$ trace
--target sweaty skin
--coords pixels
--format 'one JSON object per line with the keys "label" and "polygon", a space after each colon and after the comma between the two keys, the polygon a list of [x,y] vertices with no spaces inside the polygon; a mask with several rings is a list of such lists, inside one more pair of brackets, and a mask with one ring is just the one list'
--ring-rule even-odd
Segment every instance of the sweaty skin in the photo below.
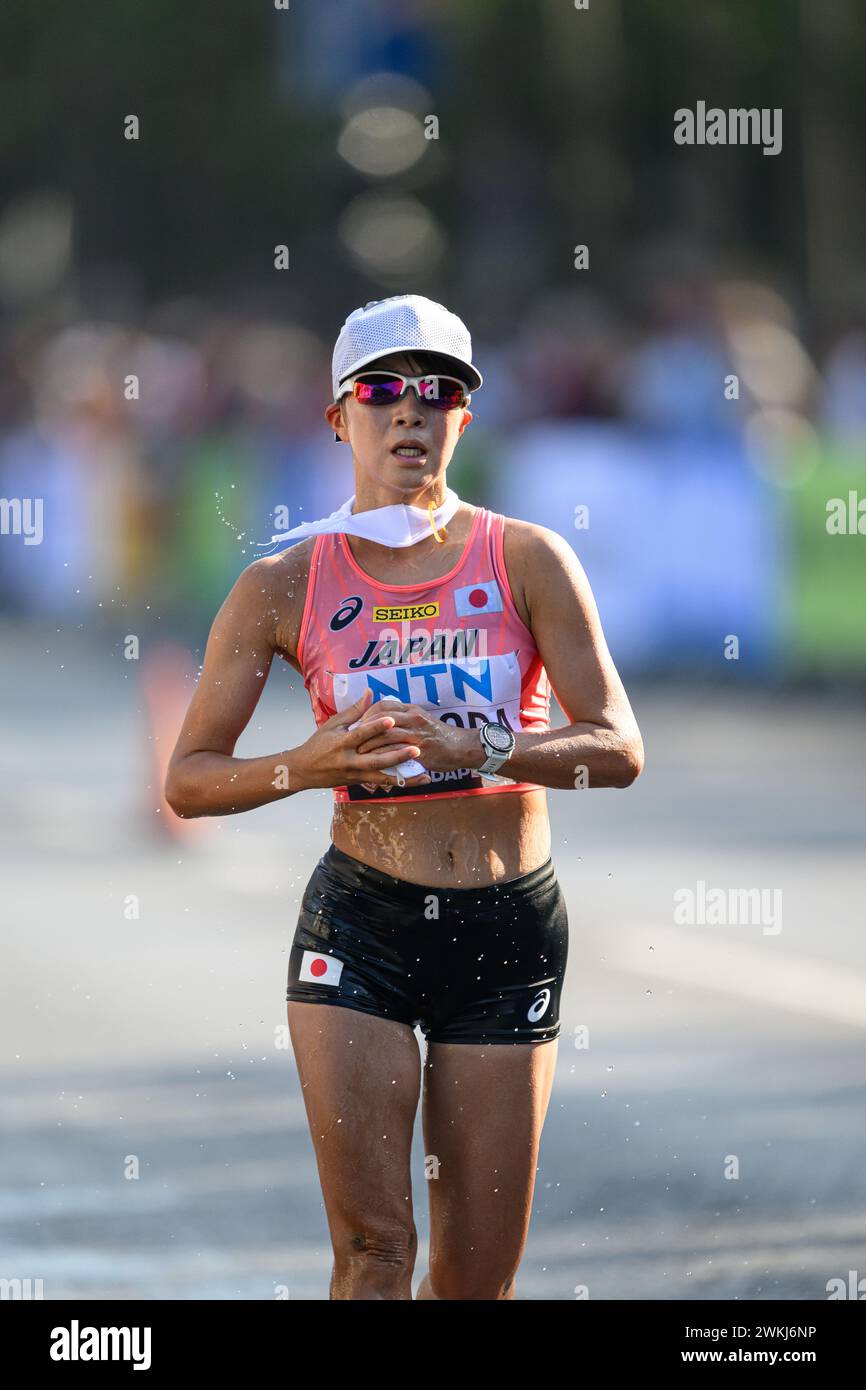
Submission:
{"label": "sweaty skin", "polygon": [[[551,843],[546,791],[542,790],[480,797],[431,798],[423,802],[334,805],[331,832],[336,847],[379,870],[413,882],[459,888],[487,885],[528,873],[547,861]],[[403,585],[446,574],[455,564],[468,537],[475,508],[463,503],[449,525],[446,543],[424,542],[394,552],[351,535],[348,539],[357,561],[374,578]],[[590,684],[586,679],[599,660],[594,651],[592,664],[586,663],[577,631],[574,651],[565,650],[553,637],[576,627],[573,595],[568,585],[561,598],[547,586],[545,632],[550,631],[550,665],[542,649],[542,657],[561,698],[568,699],[565,691]],[[539,566],[538,546],[533,546],[533,535],[545,529],[508,518],[504,545],[506,568],[519,614],[538,640],[537,625],[533,628],[524,593],[525,570],[532,554]],[[305,591],[299,545],[292,558],[299,572],[278,624],[278,651],[298,670],[295,654]],[[610,685],[604,683],[605,698],[598,707],[599,714],[612,705]],[[501,771],[512,777],[512,760]],[[574,773],[562,785],[574,786]],[[582,681],[578,666],[588,665]],[[533,735],[532,739],[550,739],[551,735]],[[312,540],[301,544],[312,551]],[[564,751],[559,757],[570,766]]]}
{"label": "sweaty skin", "polygon": [[[331,826],[333,843],[345,853],[384,872],[414,882],[456,888],[484,885],[518,876],[544,864],[551,850],[546,791],[479,797],[455,797],[405,803],[335,804]],[[349,536],[349,542],[360,565],[375,578],[409,584],[450,572],[467,541],[475,508],[463,504],[447,529],[447,540],[429,551],[426,541],[396,552],[403,564],[376,565],[371,558],[374,550],[382,556],[386,548]],[[277,650],[297,671],[296,648],[306,587],[309,557],[287,592],[284,610],[279,612]],[[301,546],[293,547],[292,561],[299,562]],[[311,555],[313,541],[301,542]]]}
{"label": "sweaty skin", "polygon": [[[499,772],[512,780],[539,783],[542,790],[370,804],[334,804],[332,840],[343,852],[384,872],[412,882],[454,888],[484,886],[529,873],[548,860],[551,842],[545,788],[626,787],[643,770],[643,745],[628,699],[608,650],[589,583],[571,546],[550,529],[507,517],[504,532],[504,561],[518,615],[530,630],[568,724],[547,732],[517,732],[515,751]],[[242,572],[212,626],[201,677],[172,756],[165,790],[169,803],[181,816],[222,815],[249,809],[306,789],[368,780],[365,775],[336,776],[349,760],[379,758],[372,780],[391,785],[381,768],[399,751],[437,772],[481,765],[485,756],[477,731],[454,728],[413,704],[366,705],[354,732],[342,714],[320,727],[302,747],[258,759],[235,759],[234,745],[253,713],[276,653],[298,672],[297,647],[315,538],[308,538],[279,554],[258,560]],[[352,447],[357,511],[401,501],[420,506],[443,501],[447,465],[471,415],[468,409],[437,411],[410,389],[398,402],[368,407],[349,397],[325,408],[326,421]],[[431,535],[410,547],[392,548],[354,536],[346,537],[358,565],[379,582],[407,585],[440,578],[454,568],[466,544],[477,507],[463,502],[447,527],[444,542]],[[382,361],[403,372],[433,371],[436,365],[407,353]],[[392,450],[407,433],[424,443],[423,460],[404,460]]]}

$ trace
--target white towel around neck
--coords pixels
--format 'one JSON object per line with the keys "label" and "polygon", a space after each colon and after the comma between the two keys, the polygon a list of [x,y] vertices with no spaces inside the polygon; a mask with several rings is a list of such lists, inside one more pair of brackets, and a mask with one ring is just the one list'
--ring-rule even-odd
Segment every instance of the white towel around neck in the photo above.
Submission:
{"label": "white towel around neck", "polygon": [[[404,504],[396,504],[353,513],[352,508],[356,500],[354,495],[336,511],[327,517],[311,522],[303,522],[291,529],[272,536],[271,544],[303,539],[309,536],[327,533],[345,532],[393,548],[404,548],[415,544],[431,535],[431,518],[428,510]],[[461,500],[454,490],[446,488],[445,499],[439,507],[433,509],[433,524],[437,530],[446,526],[458,510]]]}

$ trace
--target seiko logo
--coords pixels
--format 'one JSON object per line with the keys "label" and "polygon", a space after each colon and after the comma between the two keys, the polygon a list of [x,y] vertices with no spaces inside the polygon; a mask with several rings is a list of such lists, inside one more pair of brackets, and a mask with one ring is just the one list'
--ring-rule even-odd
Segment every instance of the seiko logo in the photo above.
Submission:
{"label": "seiko logo", "polygon": [[374,606],[372,612],[373,622],[380,623],[417,620],[421,620],[439,616],[440,610],[439,601],[415,605],[389,606]]}

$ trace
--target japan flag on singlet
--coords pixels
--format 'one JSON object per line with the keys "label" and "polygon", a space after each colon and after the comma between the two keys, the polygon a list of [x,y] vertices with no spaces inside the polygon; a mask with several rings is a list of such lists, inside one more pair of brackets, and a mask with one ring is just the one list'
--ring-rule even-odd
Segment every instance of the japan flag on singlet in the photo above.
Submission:
{"label": "japan flag on singlet", "polygon": [[330,955],[318,953],[305,949],[299,972],[299,979],[315,983],[336,986],[339,982],[343,967],[343,962]]}
{"label": "japan flag on singlet", "polygon": [[457,617],[466,617],[503,611],[503,602],[497,581],[492,580],[455,589],[454,594],[455,609]]}

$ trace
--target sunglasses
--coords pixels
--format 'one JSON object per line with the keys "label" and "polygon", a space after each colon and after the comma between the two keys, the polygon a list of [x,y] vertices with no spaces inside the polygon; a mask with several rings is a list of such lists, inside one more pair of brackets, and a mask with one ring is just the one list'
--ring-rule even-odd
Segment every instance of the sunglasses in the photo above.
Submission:
{"label": "sunglasses", "polygon": [[467,406],[470,393],[465,383],[454,376],[431,374],[420,376],[405,376],[394,372],[378,371],[366,371],[349,378],[341,384],[336,399],[351,391],[356,400],[369,405],[388,404],[399,400],[410,387],[415,389],[420,400],[424,400],[437,409],[446,410]]}

